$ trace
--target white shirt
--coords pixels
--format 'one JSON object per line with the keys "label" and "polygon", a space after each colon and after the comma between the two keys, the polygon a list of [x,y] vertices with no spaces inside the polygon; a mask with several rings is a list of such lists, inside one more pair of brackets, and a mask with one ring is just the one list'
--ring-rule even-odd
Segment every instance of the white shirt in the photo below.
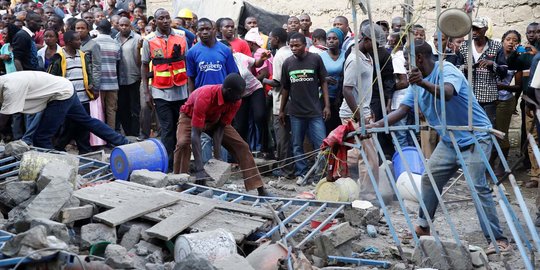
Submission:
{"label": "white shirt", "polygon": [[[284,46],[278,50],[273,58],[273,79],[281,83],[282,71],[282,65],[286,59],[293,55],[291,50],[289,46]],[[281,95],[280,91],[281,87],[274,87],[271,92],[272,93],[273,107],[273,115],[279,115],[281,103]]]}
{"label": "white shirt", "polygon": [[[407,72],[405,66],[405,61],[406,63],[402,50],[401,50],[391,55],[392,59],[392,63],[394,71],[394,74],[405,74],[406,76]],[[398,108],[406,93],[407,87],[406,88],[397,90],[394,91],[392,98],[391,105],[391,109],[394,110]]]}
{"label": "white shirt", "polygon": [[[356,62],[356,49],[353,49],[345,61],[344,72],[344,79],[343,86],[348,86],[353,87],[353,94],[357,103],[362,110],[364,117],[370,116],[371,112],[370,105],[372,94],[373,66],[372,58],[368,55],[366,55],[359,51],[359,63]],[[340,118],[353,118],[353,112],[348,105],[345,99],[344,99],[340,108],[339,114]],[[358,88],[358,74],[360,74],[360,85]]]}
{"label": "white shirt", "polygon": [[0,113],[8,115],[19,113],[32,114],[43,111],[51,101],[66,100],[70,98],[74,92],[73,84],[68,80],[62,77],[52,75],[45,72],[37,71],[19,71],[0,76],[0,102],[1,104]]}

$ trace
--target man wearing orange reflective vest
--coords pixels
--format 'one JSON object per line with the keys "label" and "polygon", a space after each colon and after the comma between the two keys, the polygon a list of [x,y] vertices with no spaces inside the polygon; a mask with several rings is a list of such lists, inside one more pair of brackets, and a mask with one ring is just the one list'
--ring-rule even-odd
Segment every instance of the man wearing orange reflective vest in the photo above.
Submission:
{"label": "man wearing orange reflective vest", "polygon": [[[169,170],[172,170],[173,152],[176,142],[176,130],[179,113],[180,108],[188,98],[187,83],[187,76],[184,56],[187,50],[187,44],[184,33],[175,31],[171,27],[171,18],[169,12],[163,9],[158,9],[154,15],[156,22],[156,30],[153,36],[143,41],[141,61],[141,66],[142,88],[145,93],[145,100],[148,106],[155,107],[161,129],[161,140],[165,147],[169,158]],[[149,64],[152,63],[152,73],[149,74]],[[148,82],[151,77],[151,83]]]}

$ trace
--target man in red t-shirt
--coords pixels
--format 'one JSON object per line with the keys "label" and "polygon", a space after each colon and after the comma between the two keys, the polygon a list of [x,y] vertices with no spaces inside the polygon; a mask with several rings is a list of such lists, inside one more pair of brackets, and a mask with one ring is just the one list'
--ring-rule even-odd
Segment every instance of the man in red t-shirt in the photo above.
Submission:
{"label": "man in red t-shirt", "polygon": [[248,56],[252,57],[252,53],[248,44],[245,40],[235,37],[235,24],[233,20],[229,18],[225,18],[220,22],[219,29],[222,35],[222,38],[228,41],[233,49],[234,52],[242,53]]}
{"label": "man in red t-shirt", "polygon": [[246,191],[257,189],[259,195],[264,196],[271,195],[264,190],[264,185],[248,145],[231,125],[231,123],[241,104],[241,97],[247,84],[238,73],[231,73],[225,79],[223,85],[205,85],[192,92],[187,101],[181,108],[177,132],[177,144],[174,153],[174,173],[188,173],[192,148],[194,157],[195,169],[194,174],[197,180],[204,180],[209,178],[203,167],[201,140],[201,134],[205,132],[213,137],[214,145],[214,155],[215,159],[221,159],[221,145],[226,148],[237,161],[243,174]]}

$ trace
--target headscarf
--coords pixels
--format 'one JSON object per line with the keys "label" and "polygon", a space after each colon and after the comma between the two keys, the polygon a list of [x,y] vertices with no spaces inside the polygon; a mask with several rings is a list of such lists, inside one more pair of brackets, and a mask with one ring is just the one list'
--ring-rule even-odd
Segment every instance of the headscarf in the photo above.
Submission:
{"label": "headscarf", "polygon": [[262,46],[264,41],[263,40],[263,39],[259,33],[258,28],[251,28],[246,34],[244,38],[247,41],[252,42],[258,45],[258,46]]}
{"label": "headscarf", "polygon": [[330,33],[335,33],[338,38],[339,42],[339,46],[341,46],[343,44],[344,40],[344,34],[341,29],[335,27],[328,30],[327,35]]}

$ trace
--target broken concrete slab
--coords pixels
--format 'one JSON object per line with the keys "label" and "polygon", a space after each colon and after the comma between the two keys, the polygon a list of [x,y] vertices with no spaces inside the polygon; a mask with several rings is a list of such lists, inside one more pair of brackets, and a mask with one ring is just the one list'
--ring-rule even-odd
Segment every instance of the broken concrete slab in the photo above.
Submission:
{"label": "broken concrete slab", "polygon": [[167,175],[161,172],[153,171],[151,171],[144,169],[140,170],[136,170],[131,173],[130,177],[130,181],[136,183],[144,185],[153,187],[160,188],[167,186],[167,182],[168,183],[166,179]]}
{"label": "broken concrete slab", "polygon": [[114,244],[110,244],[106,247],[105,254],[105,263],[115,269],[132,268],[134,267],[134,262],[133,258],[129,256],[127,250],[123,247],[119,245]]}
{"label": "broken concrete slab", "polygon": [[128,250],[132,249],[140,240],[143,229],[142,227],[137,225],[132,225],[129,230],[124,234],[120,243],[120,245],[124,247]]}
{"label": "broken concrete slab", "polygon": [[417,265],[423,267],[430,267],[443,270],[450,269],[473,269],[470,252],[468,248],[468,243],[462,240],[462,246],[457,245],[455,242],[448,240],[441,239],[441,243],[447,256],[443,256],[444,253],[440,246],[435,242],[435,238],[432,236],[422,236],[419,241],[425,252],[425,258],[419,246],[415,247],[413,258]]}
{"label": "broken concrete slab", "polygon": [[70,242],[70,238],[67,226],[64,224],[46,219],[39,218],[31,221],[31,223],[30,227],[32,228],[40,225],[45,227],[48,235],[52,235],[54,236],[60,240],[65,242],[68,243]]}
{"label": "broken concrete slab", "polygon": [[145,258],[148,262],[158,264],[163,264],[164,260],[163,261],[164,256],[163,252],[160,248],[160,250],[157,250],[150,254]]}
{"label": "broken concrete slab", "polygon": [[349,223],[350,222],[346,222],[333,226],[314,239],[316,249],[315,250],[315,255],[322,258],[326,258],[331,255],[334,256],[350,256],[352,253],[352,247],[350,244],[354,238],[360,236],[360,231],[357,229],[352,227]]}
{"label": "broken concrete slab", "polygon": [[[43,226],[39,225],[25,232],[18,234],[8,241],[5,244],[0,250],[3,254],[10,257],[25,256],[34,251],[35,250],[43,249],[48,247],[47,234],[47,229]],[[35,254],[38,256],[40,254]]]}
{"label": "broken concrete slab", "polygon": [[217,270],[217,268],[212,265],[207,259],[199,255],[198,255],[191,253],[185,258],[180,262],[176,263],[174,270]]}
{"label": "broken concrete slab", "polygon": [[357,208],[349,206],[346,206],[344,210],[345,219],[353,226],[358,227],[364,227],[368,225],[368,224],[373,225],[378,225],[379,221],[382,216],[380,208],[373,206],[366,208],[367,209],[361,208]]}
{"label": "broken concrete slab", "polygon": [[213,264],[218,270],[235,270],[239,269],[246,270],[255,270],[249,263],[246,258],[243,257],[237,254],[233,254],[232,256],[229,256],[220,260],[215,261]]}
{"label": "broken concrete slab", "polygon": [[[53,219],[57,217],[60,211],[69,201],[73,192],[73,186],[69,181],[71,179],[75,179],[75,171],[69,168],[66,168],[67,165],[56,162],[52,162],[44,166],[40,179],[46,178],[50,181],[47,185],[26,208],[24,212],[24,217],[28,220],[39,218],[49,219]],[[58,172],[52,173],[53,170],[59,170],[63,172]]]}
{"label": "broken concrete slab", "polygon": [[64,208],[61,210],[60,219],[62,223],[68,224],[78,220],[87,219],[92,217],[95,211],[95,207],[93,205],[89,204],[87,205],[74,207],[70,207]]}
{"label": "broken concrete slab", "polygon": [[172,185],[181,185],[189,182],[190,180],[190,176],[189,174],[181,173],[179,174],[167,174],[166,179],[167,185],[171,186]]}
{"label": "broken concrete slab", "polygon": [[214,159],[210,159],[204,166],[204,169],[213,180],[214,181],[207,181],[207,185],[213,187],[221,187],[230,179],[231,173],[232,165],[226,162]]}
{"label": "broken concrete slab", "polygon": [[4,155],[7,156],[19,156],[28,151],[30,151],[30,146],[23,141],[21,140],[17,140],[9,143],[5,145],[4,151]]}
{"label": "broken concrete slab", "polygon": [[134,246],[134,247],[136,250],[136,254],[140,256],[146,256],[155,252],[156,251],[161,250],[161,248],[160,247],[149,242],[143,241],[141,241]]}
{"label": "broken concrete slab", "polygon": [[87,249],[93,244],[100,242],[105,241],[112,243],[117,243],[117,237],[115,228],[107,226],[107,225],[99,223],[91,223],[81,227],[81,249]]}
{"label": "broken concrete slab", "polygon": [[6,206],[10,207],[14,207],[27,200],[32,196],[36,194],[36,183],[28,181],[14,181],[6,184],[4,190],[0,194],[0,202]]}

